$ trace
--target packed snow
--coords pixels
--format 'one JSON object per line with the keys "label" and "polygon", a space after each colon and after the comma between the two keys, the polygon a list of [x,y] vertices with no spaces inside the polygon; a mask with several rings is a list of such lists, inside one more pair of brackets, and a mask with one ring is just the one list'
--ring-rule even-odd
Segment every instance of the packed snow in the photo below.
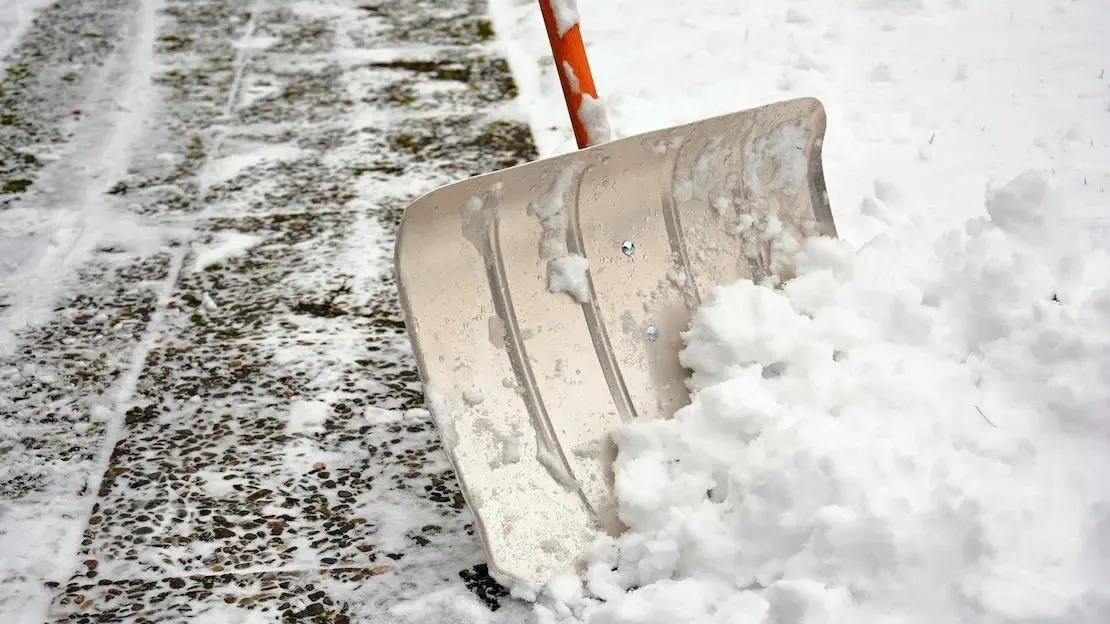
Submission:
{"label": "packed snow", "polygon": [[201,271],[214,264],[218,264],[243,254],[263,241],[260,237],[236,232],[226,232],[214,237],[213,244],[202,247],[198,246],[192,269],[194,271]]}
{"label": "packed snow", "polygon": [[[601,98],[584,97],[580,113],[591,137],[617,138],[794,97],[820,97],[830,115],[823,166],[841,240],[812,240],[796,251],[797,275],[782,288],[746,282],[721,285],[697,312],[681,357],[691,371],[691,402],[671,420],[635,423],[619,431],[615,480],[627,534],[597,541],[583,573],[561,575],[534,599],[531,616],[542,623],[1060,622],[1101,624],[1110,620],[1110,491],[1110,216],[1110,81],[1105,68],[1110,10],[1102,0],[994,3],[953,0],[859,0],[848,3],[637,0],[553,1],[560,34],[580,23]],[[150,286],[152,318],[138,327],[104,405],[90,395],[88,429],[104,429],[97,451],[76,469],[58,459],[55,472],[73,471],[32,500],[0,508],[0,574],[10,581],[0,604],[11,621],[39,621],[74,570],[95,494],[148,357],[180,328],[166,321],[178,276],[258,252],[267,237],[236,233],[194,242],[192,261],[168,242],[194,232],[193,219],[152,223],[119,212],[108,191],[128,173],[151,128],[167,127],[148,87],[162,63],[151,55],[165,19],[158,2],[144,2],[120,31],[121,48],[94,73],[66,151],[41,173],[30,201],[10,207],[1,223],[0,284],[5,289],[0,345],[12,353],[17,332],[71,313],[54,307],[96,249],[169,250],[169,271]],[[360,514],[382,522],[374,548],[405,550],[420,525],[447,532],[439,543],[378,567],[354,593],[328,585],[362,620],[522,622],[519,603],[491,613],[436,552],[469,558],[474,538],[385,486],[356,492]],[[542,157],[576,149],[539,11],[533,1],[489,0],[498,53],[508,54],[520,95],[513,104],[530,121]],[[326,392],[270,414],[289,439],[277,461],[284,475],[342,468],[360,458],[365,438],[324,450],[307,436],[323,426]],[[544,230],[538,257],[547,264],[550,289],[586,300],[588,262],[566,246],[565,171],[532,210]],[[272,361],[333,385],[358,333],[317,334],[313,342],[273,349]],[[385,281],[384,229],[366,214],[335,226],[353,235],[336,263],[363,285]],[[225,117],[243,85],[263,85],[279,72],[246,62],[248,52],[263,53],[267,38],[252,34],[259,16],[276,12],[265,2],[229,25],[242,30]],[[26,0],[0,8],[0,66],[49,2]],[[188,563],[218,546],[200,539],[157,552],[182,579],[219,579]],[[215,497],[235,493],[250,471],[197,471],[202,490]],[[279,617],[230,606],[197,611],[194,622],[273,622]],[[246,155],[216,162],[195,179],[206,188],[262,162]],[[424,412],[366,405],[350,422],[405,424]],[[377,188],[400,192],[435,180],[363,177],[360,209]],[[496,192],[463,207],[475,245],[496,201]],[[313,543],[305,535],[290,541],[292,571],[320,565]],[[203,291],[198,311],[228,309],[230,296]],[[519,459],[521,431],[499,440],[506,463]],[[51,383],[50,373],[28,364],[9,376]],[[308,151],[269,148],[268,160],[298,162]],[[382,87],[344,75],[343,88],[362,94]],[[346,145],[329,158],[362,158],[365,146]],[[370,107],[349,119],[388,117],[397,112]],[[303,125],[305,136],[323,137],[322,126]],[[305,15],[342,9],[297,6]],[[338,28],[335,40],[354,47],[350,34]],[[303,318],[304,336],[324,322]],[[387,341],[388,357],[409,352]]]}
{"label": "packed snow", "polygon": [[[535,601],[539,622],[651,623],[656,622],[1110,622],[1110,493],[1103,478],[1110,470],[1110,215],[1106,194],[1110,173],[1110,86],[1100,51],[1110,28],[1110,11],[1095,0],[1024,5],[947,2],[868,2],[825,7],[810,3],[658,2],[619,0],[580,5],[582,32],[615,138],[794,97],[818,96],[830,114],[823,161],[840,240],[810,239],[794,255],[798,275],[781,288],[748,282],[720,285],[698,312],[685,338],[682,362],[692,370],[690,403],[671,420],[635,423],[619,431],[615,483],[627,534],[598,540],[583,574],[558,576]],[[575,149],[552,68],[544,64],[539,18],[508,0],[494,1],[496,25],[513,33],[506,43],[544,156]]]}
{"label": "packed snow", "polygon": [[1110,472],[1110,383],[1110,256],[1091,247],[1083,222],[1033,227],[1046,212],[1068,221],[1068,199],[1054,196],[1043,178],[1030,173],[993,192],[987,202],[990,218],[977,218],[938,241],[932,254],[906,252],[914,227],[895,228],[857,251],[842,241],[813,239],[798,256],[799,275],[780,290],[745,282],[720,287],[697,313],[681,361],[692,370],[693,402],[670,420],[634,424],[619,432],[616,488],[629,534],[603,543],[591,558],[586,599],[567,578],[549,589],[555,605],[542,607],[549,621],[566,621],[570,615],[594,622],[1110,622],[1110,493],[1103,478]]}

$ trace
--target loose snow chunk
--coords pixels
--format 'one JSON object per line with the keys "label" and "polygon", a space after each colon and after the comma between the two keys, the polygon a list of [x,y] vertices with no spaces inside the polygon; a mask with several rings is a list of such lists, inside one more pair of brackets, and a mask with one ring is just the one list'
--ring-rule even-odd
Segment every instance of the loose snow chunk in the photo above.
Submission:
{"label": "loose snow chunk", "polygon": [[1027,172],[989,195],[986,202],[986,208],[992,223],[1006,232],[1020,235],[1041,232],[1045,224],[1045,215],[1043,209],[1050,192],[1047,181],[1042,177],[1032,172]]}
{"label": "loose snow chunk", "polygon": [[590,301],[588,277],[588,269],[589,263],[587,259],[577,254],[569,254],[550,261],[548,265],[548,287],[551,292],[564,292],[569,294],[582,304]]}
{"label": "loose snow chunk", "polygon": [[287,433],[291,434],[306,433],[320,430],[326,422],[330,409],[326,402],[318,401],[299,400],[293,402],[290,406],[286,428]]}
{"label": "loose snow chunk", "polygon": [[607,142],[611,139],[611,129],[606,108],[602,100],[585,93],[579,109],[579,114],[587,133],[591,145],[596,145]]}
{"label": "loose snow chunk", "polygon": [[745,281],[726,288],[719,288],[714,291],[699,315],[698,321],[687,334],[688,346],[681,355],[681,362],[695,371],[695,383],[706,386],[728,379],[744,367],[753,365],[768,366],[783,360],[797,350],[816,346],[798,341],[799,334],[808,333],[809,319],[795,313],[787,299],[769,289]]}
{"label": "loose snow chunk", "polygon": [[[248,609],[221,603],[217,603],[210,607],[200,609],[192,618],[193,624],[267,624],[272,621],[266,614]],[[232,597],[234,594],[227,593]]]}
{"label": "loose snow chunk", "polygon": [[540,258],[547,261],[548,290],[553,293],[564,292],[570,294],[581,303],[589,302],[588,260],[581,255],[570,253],[566,242],[568,222],[566,195],[582,172],[573,168],[565,168],[559,172],[547,191],[528,206],[528,213],[539,221],[542,231],[539,248]]}
{"label": "loose snow chunk", "polygon": [[210,245],[196,249],[193,270],[200,271],[211,265],[220,263],[242,255],[263,241],[262,237],[230,231],[218,233]]}
{"label": "loose snow chunk", "polygon": [[[1106,271],[1085,271],[1094,255],[1076,258],[1084,297],[1053,299],[1055,282],[1072,269],[1058,261],[1072,251],[1046,242],[1075,240],[1083,226],[1068,231],[1067,205],[1052,198],[1043,179],[1026,176],[989,195],[991,220],[977,221],[939,241],[932,256],[909,251],[918,232],[906,226],[857,251],[837,240],[809,241],[800,252],[797,277],[779,290],[744,281],[716,289],[694,317],[680,358],[692,371],[692,401],[672,419],[633,423],[616,433],[615,488],[628,532],[592,554],[586,579],[606,601],[572,596],[563,585],[547,595],[555,600],[539,609],[553,620],[616,623],[744,621],[757,623],[1110,622],[1110,492],[1104,481],[1110,470],[1110,282]],[[1025,227],[1034,208],[1055,215],[1035,229]]]}

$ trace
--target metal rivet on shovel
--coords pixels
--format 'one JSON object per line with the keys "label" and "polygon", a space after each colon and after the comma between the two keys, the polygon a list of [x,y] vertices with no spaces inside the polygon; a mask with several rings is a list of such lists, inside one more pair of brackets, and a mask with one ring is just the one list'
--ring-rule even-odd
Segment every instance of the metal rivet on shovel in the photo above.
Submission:
{"label": "metal rivet on shovel", "polygon": [[633,257],[635,253],[635,246],[633,242],[629,240],[627,240],[622,243],[621,249],[624,254],[629,257]]}
{"label": "metal rivet on shovel", "polygon": [[645,335],[648,341],[654,342],[658,340],[660,333],[657,327],[653,325],[649,325],[645,331]]}

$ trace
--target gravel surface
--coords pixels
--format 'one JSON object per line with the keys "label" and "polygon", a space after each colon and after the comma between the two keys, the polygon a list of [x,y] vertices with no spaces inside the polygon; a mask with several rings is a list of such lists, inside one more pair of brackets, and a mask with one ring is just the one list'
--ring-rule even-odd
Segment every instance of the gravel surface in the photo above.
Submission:
{"label": "gravel surface", "polygon": [[0,612],[5,622],[413,622],[522,617],[522,608],[486,576],[479,543],[422,398],[396,298],[391,265],[393,234],[407,201],[441,184],[532,159],[536,155],[527,126],[504,117],[516,90],[506,64],[489,46],[494,36],[483,2],[444,0],[286,2],[238,0],[65,0],[44,7],[5,60],[0,87],[0,309],[0,550]]}

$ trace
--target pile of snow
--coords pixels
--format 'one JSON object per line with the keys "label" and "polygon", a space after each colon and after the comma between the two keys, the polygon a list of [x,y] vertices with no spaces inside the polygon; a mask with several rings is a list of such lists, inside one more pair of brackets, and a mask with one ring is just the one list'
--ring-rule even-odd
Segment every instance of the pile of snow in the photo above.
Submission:
{"label": "pile of snow", "polygon": [[1090,230],[1038,175],[1026,174],[987,196],[987,214],[937,241],[931,255],[908,253],[916,234],[912,227],[890,231],[857,251],[839,240],[815,240],[798,254],[799,276],[780,290],[744,282],[717,289],[694,319],[681,359],[692,371],[693,401],[672,420],[636,423],[619,432],[616,483],[627,534],[599,541],[584,579],[568,575],[551,582],[536,608],[542,622],[651,623],[741,622],[762,623],[1110,622],[1110,293],[1107,250],[1092,248]]}

